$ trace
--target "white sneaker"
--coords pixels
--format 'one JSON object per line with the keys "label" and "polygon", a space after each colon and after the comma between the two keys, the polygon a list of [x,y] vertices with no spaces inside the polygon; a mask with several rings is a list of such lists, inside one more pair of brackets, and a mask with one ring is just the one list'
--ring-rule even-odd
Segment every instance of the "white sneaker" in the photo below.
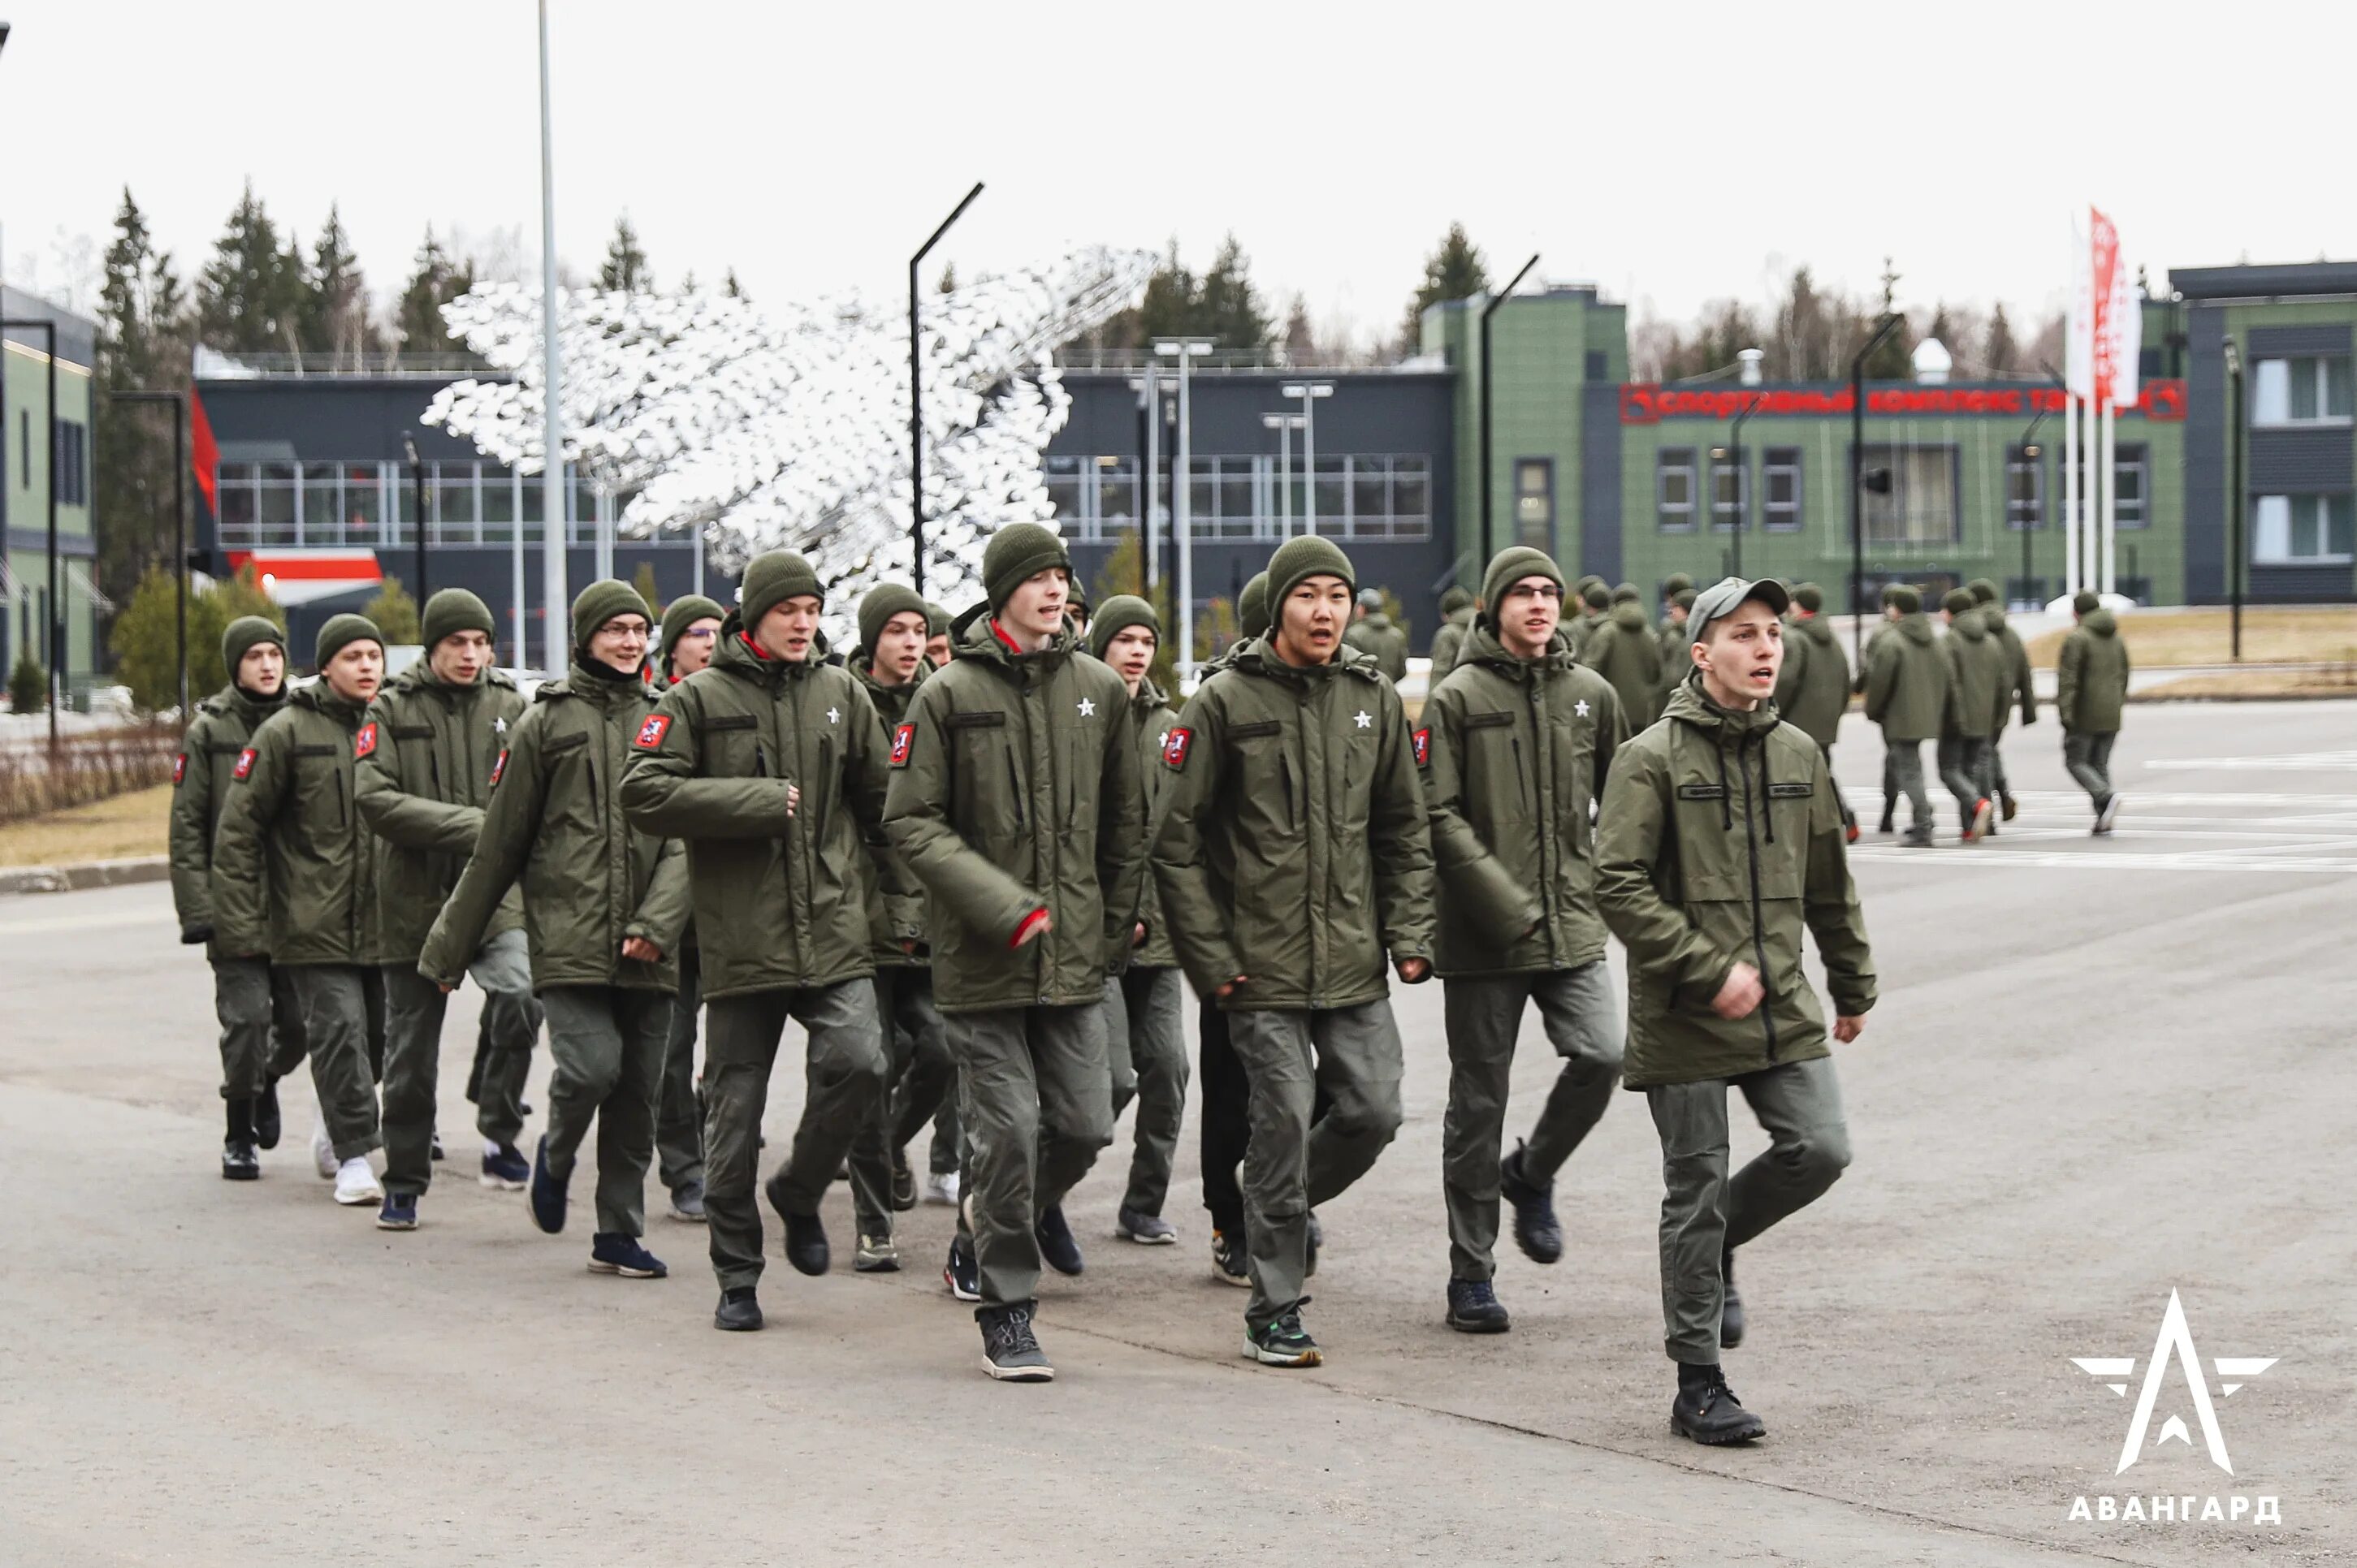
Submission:
{"label": "white sneaker", "polygon": [[931,1205],[955,1208],[958,1204],[961,1187],[959,1172],[952,1171],[948,1173],[928,1175],[924,1190],[924,1201]]}
{"label": "white sneaker", "polygon": [[361,1156],[344,1161],[335,1173],[334,1198],[339,1205],[352,1206],[380,1203],[384,1196],[367,1157]]}
{"label": "white sneaker", "polygon": [[323,1179],[333,1180],[339,1176],[339,1164],[334,1154],[332,1143],[322,1120],[316,1121],[311,1144],[311,1152],[318,1176]]}

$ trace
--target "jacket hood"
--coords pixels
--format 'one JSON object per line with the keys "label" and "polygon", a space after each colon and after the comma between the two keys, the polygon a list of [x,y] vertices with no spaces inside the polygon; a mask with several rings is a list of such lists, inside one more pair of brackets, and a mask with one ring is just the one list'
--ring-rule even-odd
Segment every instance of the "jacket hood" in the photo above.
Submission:
{"label": "jacket hood", "polygon": [[2093,635],[2104,638],[2115,637],[2117,632],[2117,620],[2115,612],[2107,608],[2098,608],[2081,618],[2080,625]]}
{"label": "jacket hood", "polygon": [[1304,682],[1333,674],[1350,673],[1372,681],[1379,679],[1380,665],[1374,656],[1344,643],[1338,644],[1338,657],[1326,667],[1298,668],[1275,654],[1269,640],[1253,638],[1232,649],[1232,667],[1269,678]]}
{"label": "jacket hood", "polygon": [[365,711],[366,703],[348,700],[336,693],[322,676],[306,686],[291,691],[286,700],[287,705],[303,708],[332,717],[357,727]]}
{"label": "jacket hood", "polygon": [[1983,617],[1976,610],[1958,615],[1951,625],[1951,631],[1963,637],[1969,642],[1978,642],[1987,639],[1989,629]]}
{"label": "jacket hood", "polygon": [[513,690],[517,689],[511,677],[497,667],[487,667],[471,688],[453,687],[435,674],[427,659],[421,658],[407,668],[383,683],[380,692],[408,694],[425,690],[458,691],[488,689],[495,686]]}
{"label": "jacket hood", "polygon": [[975,659],[1012,669],[1021,658],[1052,659],[1060,662],[1080,650],[1082,641],[1068,619],[1060,625],[1048,648],[1036,655],[1018,655],[996,634],[994,618],[987,605],[976,605],[960,616],[952,627],[952,656],[961,659]]}
{"label": "jacket hood", "polygon": [[1364,625],[1373,629],[1381,630],[1389,629],[1393,623],[1386,611],[1374,610],[1369,612],[1362,619]]}
{"label": "jacket hood", "polygon": [[716,637],[716,647],[710,668],[724,669],[741,678],[767,681],[823,666],[829,659],[830,649],[823,631],[814,632],[811,650],[804,660],[794,662],[773,659],[755,651],[745,639],[741,610],[732,608]]}
{"label": "jacket hood", "polygon": [[1650,629],[1649,618],[1642,606],[1634,601],[1625,601],[1614,607],[1610,612],[1610,619],[1616,627],[1630,632],[1644,632]]}
{"label": "jacket hood", "polygon": [[1663,717],[1675,719],[1724,741],[1774,729],[1781,721],[1773,702],[1763,701],[1756,709],[1749,711],[1726,710],[1710,702],[1702,691],[1699,670],[1684,678],[1672,692],[1663,709]]}
{"label": "jacket hood", "polygon": [[1994,602],[1981,606],[1981,618],[1987,629],[1992,633],[2003,632],[2007,625],[2007,615],[2002,606]]}
{"label": "jacket hood", "polygon": [[220,692],[198,704],[199,711],[219,714],[237,713],[257,723],[281,708],[285,703],[291,688],[283,679],[280,688],[275,694],[265,697],[250,692],[232,682]]}
{"label": "jacket hood", "polygon": [[864,650],[856,650],[846,660],[846,666],[854,677],[871,695],[909,693],[920,687],[931,671],[929,662],[921,657],[910,680],[900,687],[888,687],[876,680],[871,671],[871,660]]}
{"label": "jacket hood", "polygon": [[1556,670],[1568,669],[1576,663],[1568,634],[1558,627],[1546,651],[1534,660],[1525,660],[1504,648],[1493,628],[1484,622],[1469,630],[1457,659],[1458,663],[1479,662],[1489,666],[1510,678],[1518,679],[1533,666]]}
{"label": "jacket hood", "polygon": [[1837,639],[1834,628],[1824,616],[1817,615],[1802,618],[1794,623],[1792,628],[1793,632],[1820,646],[1828,647],[1835,646]]}
{"label": "jacket hood", "polygon": [[1903,616],[1896,624],[1898,633],[1920,646],[1930,647],[1935,639],[1928,616],[1921,611]]}
{"label": "jacket hood", "polygon": [[1168,705],[1168,697],[1148,675],[1141,680],[1138,689],[1130,699],[1133,708],[1141,713],[1150,713]]}

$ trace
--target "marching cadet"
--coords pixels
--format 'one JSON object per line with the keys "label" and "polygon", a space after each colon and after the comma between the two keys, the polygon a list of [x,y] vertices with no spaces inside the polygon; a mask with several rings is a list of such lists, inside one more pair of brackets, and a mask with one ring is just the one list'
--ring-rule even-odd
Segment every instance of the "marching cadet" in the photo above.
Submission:
{"label": "marching cadet", "polygon": [[[1662,1144],[1665,1188],[1660,1230],[1665,1349],[1679,1369],[1672,1428],[1699,1444],[1743,1443],[1766,1431],[1727,1386],[1719,1352],[1741,1343],[1745,1316],[1733,1283],[1732,1252],[1827,1191],[1851,1157],[1821,1005],[1801,965],[1803,927],[1814,937],[1835,1008],[1833,1040],[1856,1040],[1876,999],[1876,982],[1831,778],[1818,746],[1769,706],[1781,664],[1782,585],[1728,578],[1698,597],[1691,618],[1693,677],[1674,694],[1664,721],[1619,750],[1598,813],[1598,896],[1606,921],[1629,951],[1628,1087],[1645,1091]],[[1770,1135],[1771,1145],[1729,1179],[1727,1091],[1738,1089]]]}
{"label": "marching cadet", "polygon": [[384,1196],[367,1156],[382,1145],[375,1084],[384,1055],[384,988],[379,956],[375,846],[354,800],[357,741],[383,671],[383,640],[374,623],[356,614],[331,616],[314,639],[318,681],[290,693],[282,706],[260,724],[235,762],[214,837],[212,890],[215,946],[230,957],[264,961],[287,972],[331,1147],[337,1203],[353,1207],[378,1203]]}
{"label": "marching cadet", "polygon": [[[476,844],[494,767],[526,704],[511,676],[492,666],[495,624],[487,605],[465,588],[447,588],[431,595],[420,618],[425,657],[385,685],[370,706],[355,745],[359,812],[381,842],[375,886],[386,1017],[382,1120],[386,1158],[381,1229],[414,1230],[417,1203],[430,1186],[446,991],[419,974],[417,961],[425,939]],[[520,901],[509,896],[490,917],[482,943],[461,964],[483,991],[483,1070],[477,1088],[478,1128],[484,1139],[479,1180],[493,1190],[522,1191],[532,1172],[515,1144],[523,1128],[522,1096],[544,1014],[535,999]]]}
{"label": "marching cadet", "polygon": [[1405,632],[1396,626],[1383,607],[1384,598],[1381,590],[1370,587],[1358,593],[1354,621],[1344,637],[1347,646],[1372,656],[1378,669],[1395,684],[1405,679],[1409,645]]}
{"label": "marching cadet", "polygon": [[1999,690],[1988,755],[1989,775],[2002,822],[2012,822],[2018,814],[2018,801],[2011,792],[2001,753],[2002,737],[2017,703],[2025,726],[2037,723],[2037,705],[2031,665],[2023,639],[2010,627],[1995,582],[1977,578],[1966,585],[1980,607],[1983,621],[2006,655],[2007,676]]}
{"label": "marching cadet", "polygon": [[1988,761],[1991,734],[2009,674],[2003,648],[1990,636],[1973,595],[1962,588],[1949,591],[1943,599],[1943,616],[1948,628],[1945,649],[1949,672],[1948,697],[1937,754],[1941,779],[1957,800],[1963,822],[1962,841],[1968,843],[1986,838],[1994,822]]}
{"label": "marching cadet", "polygon": [[[1774,699],[1781,719],[1814,740],[1824,757],[1829,777],[1831,754],[1852,693],[1849,665],[1832,628],[1823,614],[1823,591],[1814,584],[1803,583],[1792,591],[1792,611],[1783,640],[1783,659]],[[1842,798],[1837,781],[1833,793],[1841,811],[1846,843],[1855,843],[1859,834],[1855,816]]]}
{"label": "marching cadet", "polygon": [[[867,918],[873,938],[877,1007],[888,1059],[887,1089],[869,1124],[852,1146],[851,1176],[859,1235],[856,1268],[860,1272],[896,1272],[899,1266],[892,1215],[914,1208],[918,1194],[905,1148],[955,1091],[955,1073],[943,1023],[934,1001],[920,894],[886,895],[879,881],[869,889]],[[846,664],[869,697],[879,722],[878,745],[888,745],[927,673],[923,652],[929,626],[923,600],[905,586],[888,583],[869,589],[856,611],[861,641]],[[932,1180],[956,1180],[957,1145],[937,1139],[932,1151]]]}
{"label": "marching cadet", "polygon": [[2057,712],[2064,731],[2066,768],[2092,799],[2096,814],[2092,832],[2098,837],[2112,833],[2120,808],[2120,797],[2110,779],[2108,761],[2122,722],[2130,673],[2130,658],[2114,612],[2102,607],[2097,595],[2083,590],[2073,599],[2074,628],[2065,639],[2058,659]]}
{"label": "marching cadet", "polygon": [[1609,618],[1611,602],[1609,586],[1599,577],[1590,575],[1580,579],[1575,589],[1576,605],[1567,629],[1575,659],[1584,656],[1589,641]]}
{"label": "marching cadet", "polygon": [[868,878],[882,875],[888,894],[905,891],[882,837],[883,738],[871,702],[850,672],[826,660],[822,585],[802,557],[783,550],[757,556],[745,570],[738,607],[722,623],[712,665],[667,690],[635,737],[619,799],[634,827],[686,841],[705,1006],[705,1202],[711,1258],[721,1292],[716,1328],[759,1330],[763,1227],[755,1197],[763,1111],[784,1027],[790,1017],[807,1030],[807,1098],[790,1155],[762,1189],[785,1223],[785,1257],[801,1273],[824,1274],[832,1262],[819,1201],[883,1095],[887,1064],[876,1011],[867,908]]}
{"label": "marching cadet", "polygon": [[[1933,818],[1922,768],[1921,742],[1940,739],[1949,685],[1949,668],[1914,587],[1896,584],[1884,591],[1887,628],[1868,645],[1866,672],[1866,717],[1882,728],[1886,750],[1886,799],[1903,793],[1911,804],[1913,819],[1902,843],[1909,847],[1930,847],[1933,842]],[[1890,814],[1887,809],[1883,826],[1889,832]]]}
{"label": "marching cadet", "polygon": [[[1620,1077],[1623,1029],[1605,964],[1606,934],[1596,903],[1589,811],[1628,734],[1619,697],[1599,673],[1573,661],[1558,629],[1565,579],[1553,560],[1533,548],[1505,549],[1485,573],[1482,603],[1491,608],[1469,636],[1459,662],[1429,701],[1411,746],[1424,775],[1438,895],[1437,966],[1443,982],[1451,1074],[1441,1163],[1451,1251],[1446,1322],[1462,1333],[1504,1333],[1511,1320],[1493,1286],[1501,1194],[1515,1207],[1515,1241],[1534,1262],[1554,1264],[1564,1250],[1552,1195],[1555,1176],[1602,1115]],[[1534,1002],[1563,1065],[1529,1139],[1505,1154],[1502,1140],[1509,1082],[1520,1022]],[[1634,621],[1636,639],[1649,656],[1657,646],[1633,597],[1618,607]]]}
{"label": "marching cadet", "polygon": [[[1388,1000],[1386,951],[1406,984],[1429,978],[1434,931],[1432,854],[1412,745],[1400,697],[1369,656],[1343,646],[1355,572],[1332,541],[1309,535],[1281,544],[1268,566],[1271,637],[1241,645],[1230,665],[1202,682],[1165,746],[1163,765],[1175,776],[1152,854],[1163,910],[1191,981],[1227,1009],[1232,1042],[1250,1079],[1251,1139],[1243,1165],[1252,1287],[1244,1354],[1264,1365],[1319,1365],[1321,1352],[1302,1324],[1312,1208],[1340,1195],[1370,1168],[1400,1125],[1401,1042]],[[1315,1090],[1322,1085],[1332,1102],[1314,1122]]]}
{"label": "marching cadet", "polygon": [[1663,615],[1657,629],[1664,674],[1663,698],[1670,689],[1680,683],[1690,666],[1685,624],[1692,602],[1690,596],[1695,586],[1689,575],[1677,571],[1664,579],[1662,585]]}
{"label": "marching cadet", "polygon": [[1134,945],[1145,800],[1122,681],[1080,649],[1064,614],[1071,571],[1063,541],[1038,524],[1014,523],[997,530],[984,552],[985,604],[959,619],[953,661],[924,682],[893,737],[887,820],[894,843],[927,892],[935,993],[958,1064],[967,1161],[961,1207],[973,1235],[985,1369],[997,1380],[1045,1381],[1055,1373],[1031,1326],[1041,1259],[1069,1275],[1083,1263],[1060,1205],[1113,1137],[1103,997],[1105,973]]}
{"label": "marching cadet", "polygon": [[[678,979],[673,1017],[668,1030],[655,1127],[658,1176],[670,1196],[670,1218],[684,1223],[705,1223],[702,1101],[694,1065],[702,976],[692,918],[672,953]],[[669,687],[710,665],[726,611],[722,605],[704,596],[687,595],[664,607],[661,625],[661,686]]]}
{"label": "marching cadet", "polygon": [[1431,647],[1428,691],[1453,667],[1466,635],[1473,626],[1476,617],[1476,606],[1472,596],[1460,586],[1452,586],[1442,595],[1439,604],[1444,622],[1436,633]]}
{"label": "marching cadet", "polygon": [[255,1180],[261,1176],[257,1150],[276,1147],[283,1126],[275,1083],[301,1059],[303,1038],[291,976],[262,957],[231,956],[215,940],[211,877],[215,828],[233,781],[232,773],[256,726],[281,709],[286,694],[285,632],[268,619],[249,616],[233,619],[223,631],[222,658],[230,683],[199,704],[176,760],[169,839],[172,891],[183,944],[204,945],[214,974],[226,1123],[221,1166],[225,1180]]}
{"label": "marching cadet", "polygon": [[417,972],[446,993],[468,969],[512,884],[522,880],[531,981],[547,1012],[552,1060],[547,1123],[533,1165],[530,1207],[537,1227],[552,1235],[565,1229],[570,1176],[593,1117],[597,1124],[596,1220],[589,1270],[637,1279],[666,1277],[667,1267],[643,1247],[645,1177],[654,1152],[656,1109],[677,980],[671,956],[687,916],[687,875],[680,846],[629,826],[617,798],[625,766],[657,700],[644,679],[651,612],[631,585],[608,579],[589,585],[572,604],[573,660],[565,676],[543,684],[498,758],[480,833],[455,889],[424,943]]}
{"label": "marching cadet", "polygon": [[[1141,1245],[1168,1245],[1178,1240],[1176,1228],[1163,1216],[1184,1112],[1189,1077],[1182,1018],[1183,996],[1178,961],[1150,877],[1142,877],[1138,915],[1145,937],[1106,984],[1108,1050],[1114,1117],[1135,1098],[1137,1104],[1134,1153],[1117,1219],[1117,1234]],[[1089,649],[1124,681],[1145,789],[1142,821],[1152,823],[1169,775],[1157,765],[1178,716],[1149,674],[1158,646],[1159,618],[1146,600],[1125,595],[1108,598],[1092,626]]]}
{"label": "marching cadet", "polygon": [[1609,614],[1586,640],[1577,661],[1595,671],[1615,690],[1626,725],[1633,733],[1649,726],[1657,712],[1663,677],[1658,635],[1647,620],[1636,588],[1625,583],[1612,592]]}
{"label": "marching cadet", "polygon": [[952,619],[948,611],[935,602],[928,600],[923,602],[927,619],[926,661],[931,668],[938,669],[946,665],[952,656],[950,635]]}

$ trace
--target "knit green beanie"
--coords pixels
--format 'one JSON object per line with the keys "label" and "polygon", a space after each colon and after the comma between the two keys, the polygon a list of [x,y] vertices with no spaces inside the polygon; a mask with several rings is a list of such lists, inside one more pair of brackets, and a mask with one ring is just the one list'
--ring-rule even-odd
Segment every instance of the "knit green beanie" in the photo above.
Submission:
{"label": "knit green beanie", "polygon": [[1977,604],[1986,605],[1995,603],[1999,596],[1996,585],[1990,579],[1982,578],[1973,580],[1964,585]]}
{"label": "knit green beanie", "polygon": [[886,583],[870,589],[860,600],[857,615],[861,650],[872,659],[878,637],[893,617],[913,612],[926,621],[926,634],[930,637],[931,620],[925,600],[903,585]]}
{"label": "knit green beanie", "polygon": [[263,643],[275,644],[285,654],[286,634],[272,621],[259,616],[243,616],[231,620],[224,630],[221,650],[225,668],[230,679],[234,682],[242,659],[253,647]]}
{"label": "knit green beanie", "polygon": [[1052,531],[1036,523],[1019,522],[1002,527],[990,538],[984,553],[983,582],[991,615],[997,615],[1017,587],[1039,573],[1060,566],[1070,573],[1071,560],[1063,540]]}
{"label": "knit green beanie", "polygon": [[1609,609],[1611,602],[1609,590],[1600,580],[1587,584],[1583,589],[1581,596],[1583,605],[1590,611],[1600,612]]}
{"label": "knit green beanie", "polygon": [[1317,575],[1336,576],[1354,590],[1356,586],[1354,567],[1342,551],[1328,538],[1308,534],[1286,541],[1271,556],[1267,571],[1267,610],[1272,627],[1281,618],[1281,607],[1305,580]]}
{"label": "knit green beanie", "polygon": [[351,642],[364,639],[376,641],[382,650],[384,640],[382,631],[372,620],[361,615],[348,612],[333,616],[321,627],[315,642],[315,668],[323,670],[339,650]]}
{"label": "knit green beanie", "polygon": [[1248,639],[1266,637],[1271,621],[1268,601],[1268,574],[1264,570],[1248,580],[1241,591],[1237,608],[1240,635]]}
{"label": "knit green beanie", "polygon": [[2101,607],[2101,598],[2093,591],[2083,590],[2074,596],[2072,603],[2074,612],[2082,617],[2093,613]]}
{"label": "knit green beanie", "polygon": [[1792,596],[1794,604],[1801,608],[1813,614],[1820,612],[1823,607],[1823,593],[1819,586],[1812,583],[1803,583],[1794,589]]}
{"label": "knit green beanie", "polygon": [[645,600],[632,585],[611,578],[590,583],[573,601],[571,615],[574,647],[585,651],[593,634],[611,619],[629,613],[651,618]]}
{"label": "knit green beanie", "polygon": [[1623,583],[1615,586],[1610,593],[1610,603],[1615,606],[1624,603],[1635,603],[1640,601],[1640,593],[1632,584]]}
{"label": "knit green beanie", "polygon": [[1673,599],[1677,593],[1695,587],[1691,575],[1682,572],[1677,572],[1670,575],[1663,583],[1663,592],[1665,599]]}
{"label": "knit green beanie", "polygon": [[1697,597],[1697,590],[1691,586],[1677,590],[1673,596],[1671,602],[1675,607],[1690,611]]}
{"label": "knit green beanie", "polygon": [[803,557],[791,551],[773,551],[756,557],[747,566],[740,585],[739,607],[745,630],[753,632],[770,610],[793,596],[811,596],[823,600],[823,591],[813,570]]}
{"label": "knit green beanie", "polygon": [[1979,603],[1968,589],[1955,588],[1947,592],[1942,602],[1943,609],[1952,615],[1965,614],[1976,608]]}
{"label": "knit green beanie", "polygon": [[1141,626],[1153,632],[1159,640],[1161,631],[1158,617],[1151,605],[1144,599],[1132,595],[1119,595],[1109,597],[1092,618],[1088,637],[1089,652],[1102,660],[1114,637],[1125,629]]}
{"label": "knit green beanie", "polygon": [[487,605],[477,596],[465,588],[450,587],[432,593],[424,607],[421,618],[421,636],[424,648],[430,653],[446,638],[465,630],[476,630],[496,639],[497,626]]}
{"label": "knit green beanie", "polygon": [[666,665],[688,629],[695,621],[707,618],[717,621],[726,620],[726,609],[712,598],[695,595],[687,595],[674,600],[665,607],[661,623],[661,650]]}
{"label": "knit green beanie", "polygon": [[1488,621],[1494,628],[1501,599],[1513,584],[1526,577],[1540,576],[1553,583],[1560,593],[1565,586],[1565,579],[1557,564],[1546,553],[1526,545],[1509,546],[1494,556],[1484,573],[1480,597]]}
{"label": "knit green beanie", "polygon": [[928,638],[949,635],[952,619],[949,612],[938,603],[928,600],[923,602],[923,607],[928,621]]}
{"label": "knit green beanie", "polygon": [[1913,586],[1902,584],[1895,584],[1885,589],[1885,602],[1889,607],[1898,609],[1902,616],[1919,613],[1921,608],[1921,597]]}
{"label": "knit green beanie", "polygon": [[1442,595],[1439,601],[1439,608],[1444,617],[1450,616],[1460,610],[1470,607],[1473,603],[1472,596],[1460,586],[1452,586]]}

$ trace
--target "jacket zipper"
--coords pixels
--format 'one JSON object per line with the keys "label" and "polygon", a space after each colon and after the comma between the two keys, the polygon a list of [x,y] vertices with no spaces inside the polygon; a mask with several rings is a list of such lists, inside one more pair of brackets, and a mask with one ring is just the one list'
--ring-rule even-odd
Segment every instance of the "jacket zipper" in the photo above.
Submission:
{"label": "jacket zipper", "polygon": [[1519,798],[1527,815],[1531,808],[1528,783],[1519,734],[1511,736],[1511,745]]}
{"label": "jacket zipper", "polygon": [[1019,774],[1017,767],[1013,749],[1011,746],[1003,752],[1009,779],[1010,795],[1018,829],[1026,828],[1026,818],[1023,806],[1023,794]]}
{"label": "jacket zipper", "polygon": [[1286,825],[1289,831],[1297,831],[1298,825],[1291,774],[1289,753],[1279,746],[1280,786],[1286,810]]}
{"label": "jacket zipper", "polygon": [[1768,992],[1769,968],[1764,948],[1758,842],[1749,770],[1743,757],[1751,736],[1747,736],[1738,742],[1737,770],[1743,783],[1750,894],[1752,932],[1760,983],[1763,991],[1760,1011],[1766,1037],[1768,1060],[1776,1061],[1778,1043],[1772,1017],[1772,994]]}

